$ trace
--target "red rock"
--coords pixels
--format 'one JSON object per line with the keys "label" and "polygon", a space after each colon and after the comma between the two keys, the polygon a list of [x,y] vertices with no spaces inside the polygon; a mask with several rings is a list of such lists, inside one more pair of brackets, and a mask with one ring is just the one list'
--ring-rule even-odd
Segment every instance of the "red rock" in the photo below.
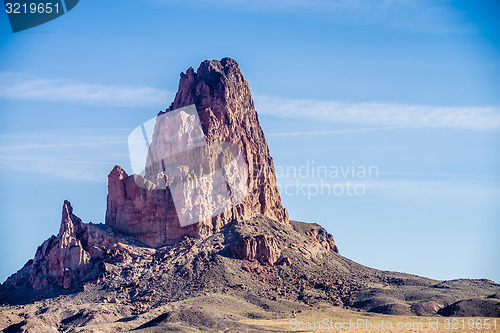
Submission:
{"label": "red rock", "polygon": [[330,251],[330,250],[334,252],[339,253],[339,251],[335,243],[334,238],[331,234],[330,234],[323,228],[318,228],[312,230],[306,234],[312,238],[320,244],[326,251]]}
{"label": "red rock", "polygon": [[[108,176],[108,203],[106,215],[106,224],[152,247],[158,247],[176,242],[184,235],[200,238],[209,236],[231,221],[249,219],[260,214],[285,224],[289,223],[287,210],[283,208],[277,186],[273,163],[257,114],[249,87],[235,61],[229,58],[225,58],[220,61],[215,60],[203,62],[196,72],[191,68],[181,75],[178,91],[173,103],[165,112],[170,112],[174,110],[195,104],[205,139],[208,144],[229,143],[240,150],[247,177],[247,194],[242,202],[234,204],[223,212],[211,218],[204,219],[193,225],[181,226],[177,214],[170,189],[154,189],[156,185],[140,178],[137,186],[138,179],[127,175],[121,167],[116,166]],[[179,129],[166,130],[158,117],[149,151],[159,151],[171,149],[170,135],[174,135],[183,128],[183,124],[179,124]],[[198,205],[207,207],[213,205],[215,198],[203,199],[206,186],[199,185]],[[189,179],[195,184],[203,183],[201,178]]]}
{"label": "red rock", "polygon": [[85,227],[81,220],[73,214],[73,210],[69,202],[65,201],[63,206],[61,226],[57,236],[53,236],[43,243],[38,249],[33,260],[31,273],[29,279],[35,290],[46,288],[51,280],[64,288],[68,289],[78,280],[87,274],[89,268],[90,254],[84,250],[80,239]]}
{"label": "red rock", "polygon": [[230,248],[231,253],[233,258],[248,260],[256,260],[263,264],[272,265],[277,261],[280,256],[280,251],[276,241],[273,237],[266,235],[258,235],[256,236],[248,237],[244,239]]}
{"label": "red rock", "polygon": [[35,254],[34,259],[29,261],[22,269],[8,279],[4,284],[14,286],[27,283],[35,290],[44,290],[56,285],[68,290],[81,282],[99,277],[103,272],[102,260],[106,248],[116,247],[121,242],[125,243],[128,241],[117,235],[116,237],[108,230],[103,229],[93,224],[84,224],[73,212],[73,208],[68,200],[63,203],[61,226],[57,236],[52,236],[40,245]]}
{"label": "red rock", "polygon": [[158,247],[167,244],[170,239],[178,239],[186,234],[196,235],[196,230],[195,226],[190,226],[181,230],[179,224],[169,190],[150,190],[138,186],[133,176],[128,176],[126,172],[119,166],[115,166],[108,177],[108,190],[106,220],[106,224],[119,231],[129,236],[134,238],[147,245],[154,247]]}

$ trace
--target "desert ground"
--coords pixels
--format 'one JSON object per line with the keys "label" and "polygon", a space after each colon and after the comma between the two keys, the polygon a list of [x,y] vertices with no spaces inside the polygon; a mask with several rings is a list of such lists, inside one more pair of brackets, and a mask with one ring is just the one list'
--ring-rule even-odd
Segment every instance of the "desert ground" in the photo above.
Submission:
{"label": "desert ground", "polygon": [[[124,311],[119,309],[120,305],[112,302],[97,304],[83,303],[69,304],[63,295],[51,301],[54,305],[47,308],[47,300],[23,306],[7,306],[0,309],[0,328],[7,328],[4,332],[123,332],[131,331],[144,332],[357,332],[361,333],[384,332],[500,332],[500,320],[496,318],[424,316],[406,316],[384,315],[362,311],[351,310],[323,303],[305,305],[279,300],[257,304],[232,296],[213,294],[207,295],[170,303],[166,305],[138,315],[123,317],[118,313]],[[28,325],[15,325],[28,320]],[[66,323],[62,326],[55,324],[60,322]]]}

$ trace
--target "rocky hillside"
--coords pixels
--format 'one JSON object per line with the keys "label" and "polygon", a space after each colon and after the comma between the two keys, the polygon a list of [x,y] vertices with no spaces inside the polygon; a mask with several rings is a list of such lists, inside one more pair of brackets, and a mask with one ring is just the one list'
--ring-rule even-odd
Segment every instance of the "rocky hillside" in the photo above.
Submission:
{"label": "rocky hillside", "polygon": [[[363,266],[339,255],[332,236],[317,224],[292,221],[288,224],[283,224],[263,216],[228,224],[206,238],[185,237],[175,244],[157,248],[148,247],[118,233],[107,226],[82,223],[72,212],[71,207],[67,201],[63,207],[62,231],[41,245],[32,261],[5,282],[0,289],[0,298],[4,304],[0,313],[5,315],[0,324],[11,328],[10,332],[22,332],[32,328],[33,332],[50,331],[52,326],[61,331],[83,332],[88,325],[109,325],[111,331],[123,329],[170,327],[174,321],[188,326],[180,331],[190,332],[193,328],[205,331],[218,331],[224,327],[253,330],[240,322],[245,319],[268,318],[291,318],[293,313],[304,310],[320,308],[326,304],[358,311],[398,315],[487,316],[496,317],[500,315],[499,285],[487,280],[467,280],[437,281],[407,274],[381,271]],[[242,307],[240,311],[226,309],[218,320],[213,319],[209,306],[219,306],[225,302]],[[180,304],[189,304],[188,311],[171,309]],[[207,303],[203,311],[197,307],[200,300]]]}
{"label": "rocky hillside", "polygon": [[[64,202],[59,233],[45,241],[37,250],[34,258],[0,286],[0,326],[7,332],[82,331],[104,330],[183,331],[263,331],[244,321],[259,318],[287,318],[305,309],[318,309],[326,305],[367,313],[432,316],[500,316],[500,285],[488,280],[466,280],[438,281],[401,273],[381,271],[360,265],[340,255],[332,236],[320,225],[289,220],[278,193],[273,164],[253,103],[248,85],[234,60],[227,58],[218,61],[204,61],[196,72],[191,68],[181,75],[179,90],[172,105],[157,117],[143,174],[130,176],[118,165],[109,174],[106,224],[85,223],[75,215],[69,201]],[[210,177],[219,170],[227,196],[213,195],[217,182]],[[231,184],[243,175],[246,197],[239,198]],[[190,205],[180,205],[176,198],[179,185],[188,194],[183,197]],[[197,115],[181,110],[191,105],[196,105]],[[163,115],[173,115],[174,130]],[[181,154],[177,146],[179,142],[188,146]],[[184,214],[198,223],[185,224]],[[217,308],[225,310],[215,314],[206,309]],[[199,134],[194,133],[198,117],[200,126]],[[207,161],[201,167],[194,160]],[[218,210],[213,208],[214,203],[222,203]],[[240,157],[241,165],[231,164]]]}

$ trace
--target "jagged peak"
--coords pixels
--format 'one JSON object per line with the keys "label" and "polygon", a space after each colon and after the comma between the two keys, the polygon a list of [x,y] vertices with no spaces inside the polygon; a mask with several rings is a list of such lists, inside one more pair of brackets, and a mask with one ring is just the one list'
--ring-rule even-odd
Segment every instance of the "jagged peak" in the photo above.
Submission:
{"label": "jagged peak", "polygon": [[197,73],[213,70],[220,72],[231,69],[238,69],[239,71],[239,66],[237,62],[233,59],[228,57],[224,57],[220,61],[215,59],[211,60],[206,60],[202,62],[198,68]]}
{"label": "jagged peak", "polygon": [[201,63],[196,73],[201,79],[205,81],[218,80],[219,76],[226,78],[233,75],[240,76],[242,77],[242,74],[238,64],[234,59],[227,57],[220,60],[206,60]]}
{"label": "jagged peak", "polygon": [[109,173],[108,178],[116,178],[120,180],[128,177],[128,175],[124,169],[120,166],[119,165],[115,165],[111,172]]}
{"label": "jagged peak", "polygon": [[65,211],[70,215],[73,213],[73,208],[70,202],[71,201],[65,200],[64,199],[63,208],[63,215]]}
{"label": "jagged peak", "polygon": [[206,60],[201,63],[195,73],[191,66],[186,72],[185,77],[196,76],[200,79],[205,81],[216,80],[221,76],[219,75],[226,77],[230,74],[237,74],[242,76],[242,74],[238,64],[234,59],[227,57],[220,60]]}
{"label": "jagged peak", "polygon": [[58,237],[62,236],[63,234],[74,235],[80,230],[81,224],[82,222],[77,216],[73,215],[73,208],[71,204],[68,200],[64,200],[62,211],[62,216],[60,228],[59,232]]}

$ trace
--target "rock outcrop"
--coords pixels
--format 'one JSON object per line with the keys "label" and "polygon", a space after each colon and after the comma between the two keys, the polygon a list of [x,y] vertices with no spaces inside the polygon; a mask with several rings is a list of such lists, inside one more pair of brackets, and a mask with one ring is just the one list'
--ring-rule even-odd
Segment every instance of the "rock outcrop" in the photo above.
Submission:
{"label": "rock outcrop", "polygon": [[9,285],[14,288],[33,290],[39,294],[43,294],[57,288],[69,289],[83,282],[99,277],[104,271],[104,259],[107,255],[107,252],[124,244],[134,244],[134,240],[125,237],[115,233],[112,229],[103,225],[86,224],[82,222],[80,218],[73,214],[73,209],[69,201],[63,203],[61,226],[57,236],[53,235],[39,246],[33,259],[28,261],[23,268],[9,278],[3,286],[4,288]]}
{"label": "rock outcrop", "polygon": [[281,254],[276,241],[271,235],[257,235],[255,236],[246,238],[231,247],[231,253],[234,258],[248,260],[256,260],[263,264],[272,265],[277,262]]}
{"label": "rock outcrop", "polygon": [[174,204],[169,190],[154,189],[153,184],[151,189],[138,186],[133,175],[130,176],[120,167],[116,165],[108,176],[108,190],[106,220],[106,224],[115,229],[149,246],[158,247],[166,244],[171,240],[177,239],[184,235],[191,235],[196,236],[199,232],[194,224],[185,228],[180,228]]}
{"label": "rock outcrop", "polygon": [[[234,190],[230,192],[229,199],[232,203],[216,214],[207,218],[200,218],[197,223],[186,225],[180,224],[181,208],[173,203],[174,187],[161,188],[155,180],[146,174],[146,180],[136,175],[127,175],[123,169],[116,166],[108,177],[108,205],[106,215],[106,224],[152,247],[157,247],[173,243],[183,236],[202,238],[220,230],[223,226],[232,221],[239,221],[262,215],[288,225],[288,212],[283,208],[277,186],[273,162],[257,114],[249,87],[235,60],[228,58],[220,60],[203,61],[196,72],[191,68],[181,75],[178,91],[171,106],[157,117],[148,156],[153,156],[159,152],[183,151],[177,145],[181,141],[187,146],[183,149],[194,148],[173,160],[161,160],[163,171],[170,166],[163,164],[168,163],[181,170],[188,169],[183,178],[189,191],[196,194],[195,203],[191,203],[191,198],[186,197],[184,201],[191,207],[196,206],[206,210],[211,208],[222,197],[208,194],[213,184],[199,173],[192,173],[191,156],[212,155],[211,163],[219,158],[213,158],[215,154],[224,155],[215,148],[217,144],[225,144],[237,149],[242,161],[239,170],[235,167],[225,171],[225,177],[245,177],[244,182],[246,196],[239,200],[235,199]],[[177,119],[174,128],[168,128],[160,116],[191,105],[195,105],[202,131],[202,141],[208,143],[207,151],[196,149],[198,140],[192,118],[187,114]],[[173,142],[172,136],[180,137],[179,141]],[[212,173],[216,169],[212,164]],[[165,176],[165,184],[169,182]]]}
{"label": "rock outcrop", "polygon": [[74,215],[71,204],[67,201],[63,203],[61,226],[57,236],[52,236],[41,245],[37,250],[33,261],[27,264],[27,273],[29,273],[29,281],[35,290],[49,288],[50,285],[55,284],[67,289],[74,285],[78,281],[88,278],[88,274],[97,273],[98,275],[99,267],[93,267],[91,260],[91,254],[84,247],[82,242],[88,243],[88,239],[81,239],[88,226],[82,222],[81,219]]}
{"label": "rock outcrop", "polygon": [[192,104],[196,105],[203,130],[208,142],[230,142],[236,144],[241,150],[247,168],[248,178],[248,194],[244,202],[232,212],[233,218],[244,219],[260,214],[283,223],[288,223],[288,213],[283,209],[276,182],[276,177],[272,158],[260,124],[249,87],[240,70],[236,61],[230,58],[220,60],[205,61],[201,64],[196,72],[191,68],[181,75],[178,91],[174,100],[167,112]]}

